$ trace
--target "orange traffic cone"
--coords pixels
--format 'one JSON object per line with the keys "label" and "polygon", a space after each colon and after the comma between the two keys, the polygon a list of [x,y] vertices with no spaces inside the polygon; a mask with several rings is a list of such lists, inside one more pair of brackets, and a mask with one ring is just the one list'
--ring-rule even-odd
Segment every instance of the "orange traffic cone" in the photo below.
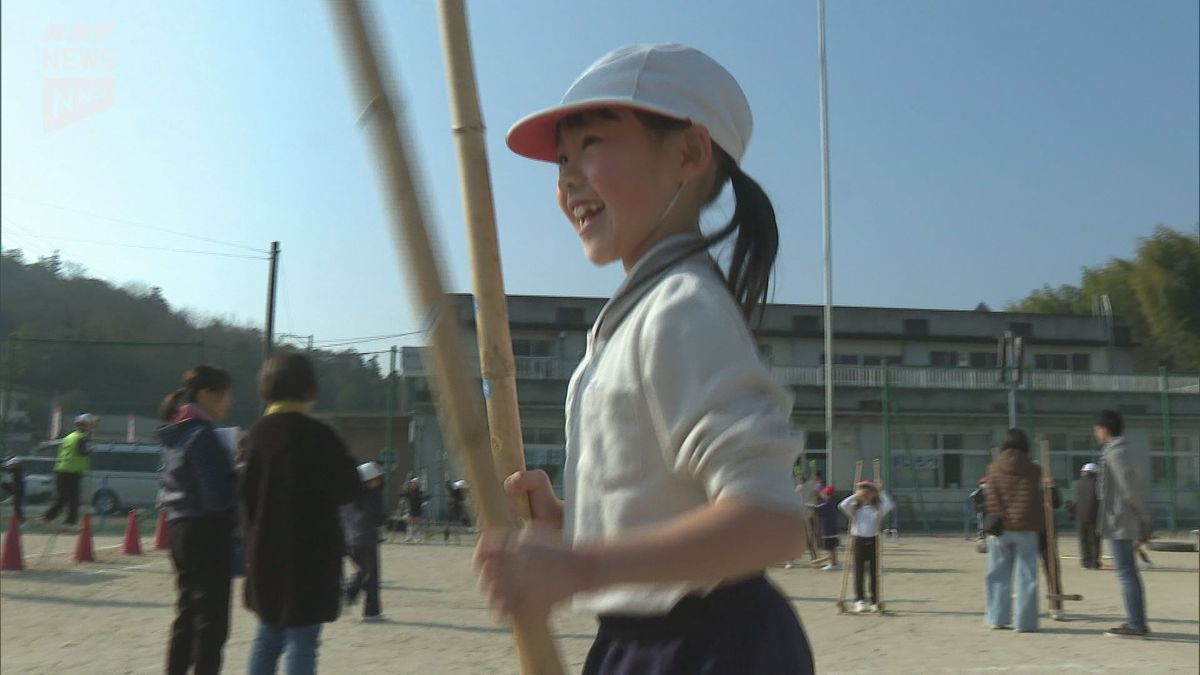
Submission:
{"label": "orange traffic cone", "polygon": [[167,509],[161,508],[158,512],[153,548],[155,550],[164,550],[169,548],[169,542],[167,524]]}
{"label": "orange traffic cone", "polygon": [[14,514],[10,520],[4,540],[3,549],[0,555],[0,570],[10,571],[25,570],[20,535],[20,519]]}
{"label": "orange traffic cone", "polygon": [[84,514],[81,529],[77,539],[74,551],[72,556],[72,560],[78,563],[83,562],[96,562],[94,551],[91,514]]}
{"label": "orange traffic cone", "polygon": [[130,511],[122,549],[122,553],[126,555],[141,555],[142,553],[138,528],[138,515],[136,509]]}

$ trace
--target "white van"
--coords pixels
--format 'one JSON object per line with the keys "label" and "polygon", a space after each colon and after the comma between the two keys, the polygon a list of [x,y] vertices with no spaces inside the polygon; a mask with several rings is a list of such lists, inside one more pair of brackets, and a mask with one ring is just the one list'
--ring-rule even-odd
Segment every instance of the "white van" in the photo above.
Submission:
{"label": "white van", "polygon": [[[156,444],[122,443],[91,441],[91,469],[84,477],[81,488],[81,502],[90,503],[97,514],[115,514],[127,508],[153,506],[156,502],[160,481],[163,448]],[[41,443],[32,454],[38,457],[57,457],[60,440]]]}

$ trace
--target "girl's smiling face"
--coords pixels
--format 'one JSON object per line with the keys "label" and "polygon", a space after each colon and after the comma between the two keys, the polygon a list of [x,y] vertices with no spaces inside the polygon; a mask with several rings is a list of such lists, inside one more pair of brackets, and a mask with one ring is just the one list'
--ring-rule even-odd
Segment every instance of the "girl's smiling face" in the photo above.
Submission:
{"label": "girl's smiling face", "polygon": [[687,179],[688,171],[681,161],[679,134],[658,135],[647,128],[630,109],[615,108],[588,112],[560,126],[558,137],[559,169],[557,197],[560,207],[582,241],[586,257],[594,264],[602,265],[621,259],[627,271],[651,245],[686,226],[688,208],[679,203],[658,228],[665,209]]}

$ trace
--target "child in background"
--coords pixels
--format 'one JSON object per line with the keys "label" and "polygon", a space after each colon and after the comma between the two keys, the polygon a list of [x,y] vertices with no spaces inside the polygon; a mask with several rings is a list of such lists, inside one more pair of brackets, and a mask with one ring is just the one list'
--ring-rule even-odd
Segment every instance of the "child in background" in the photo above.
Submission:
{"label": "child in background", "polygon": [[986,535],[983,531],[983,521],[986,511],[986,497],[985,492],[987,480],[986,475],[977,481],[977,487],[968,496],[968,500],[973,508],[976,517],[977,529],[977,540],[981,541],[984,540]]}
{"label": "child in background", "polygon": [[820,501],[808,505],[814,512],[819,522],[819,528],[822,545],[828,556],[828,562],[821,570],[830,571],[842,569],[837,559],[837,552],[839,544],[837,516],[837,505],[834,499],[835,489],[829,485],[820,490]]}
{"label": "child in background", "polygon": [[365,593],[363,622],[383,621],[380,600],[379,551],[379,528],[385,520],[382,486],[383,482],[382,473],[377,463],[368,461],[356,467],[363,487],[356,500],[341,507],[340,518],[347,547],[347,554],[358,569],[351,577],[345,589],[347,604],[355,604],[360,591]]}
{"label": "child in background", "polygon": [[856,492],[841,502],[840,509],[850,517],[852,522],[851,530],[855,575],[855,590],[856,600],[854,612],[862,612],[866,610],[864,587],[865,567],[870,566],[870,611],[878,611],[878,579],[879,571],[876,567],[877,538],[883,518],[894,506],[892,500],[882,489],[882,483],[874,483],[862,480],[857,486]]}
{"label": "child in background", "polygon": [[423,537],[423,505],[426,497],[419,477],[414,476],[407,482],[404,493],[407,504],[407,530],[404,542],[420,542]]}
{"label": "child in background", "polygon": [[467,480],[450,480],[447,473],[446,484],[448,513],[443,533],[443,543],[448,545],[451,532],[455,537],[455,543],[458,543],[460,529],[469,525],[466,514],[466,504],[468,484]]}

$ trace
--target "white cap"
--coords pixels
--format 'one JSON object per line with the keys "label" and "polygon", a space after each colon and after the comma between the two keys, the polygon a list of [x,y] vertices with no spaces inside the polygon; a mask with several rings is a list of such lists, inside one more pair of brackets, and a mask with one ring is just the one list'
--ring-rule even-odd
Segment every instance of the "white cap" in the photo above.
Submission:
{"label": "white cap", "polygon": [[463,479],[460,479],[453,482],[452,485],[455,489],[465,489],[469,488],[469,482]]}
{"label": "white cap", "polygon": [[75,425],[87,424],[91,424],[95,422],[95,417],[89,413],[85,413],[77,416],[74,421]]}
{"label": "white cap", "polygon": [[357,469],[361,482],[366,482],[378,477],[382,476],[382,472],[377,463],[370,461],[358,465]]}
{"label": "white cap", "polygon": [[1089,462],[1084,465],[1081,469],[1081,473],[1084,472],[1099,473],[1099,467],[1097,464]]}
{"label": "white cap", "polygon": [[556,135],[557,125],[563,118],[582,110],[609,107],[629,107],[691,122],[706,128],[712,140],[736,162],[740,163],[752,132],[752,118],[749,105],[742,90],[730,73],[714,60],[698,50],[679,44],[643,44],[622,47],[604,56],[588,68],[569,88],[558,105],[524,117],[511,127],[507,136],[507,145],[516,153],[533,159],[557,162]]}

